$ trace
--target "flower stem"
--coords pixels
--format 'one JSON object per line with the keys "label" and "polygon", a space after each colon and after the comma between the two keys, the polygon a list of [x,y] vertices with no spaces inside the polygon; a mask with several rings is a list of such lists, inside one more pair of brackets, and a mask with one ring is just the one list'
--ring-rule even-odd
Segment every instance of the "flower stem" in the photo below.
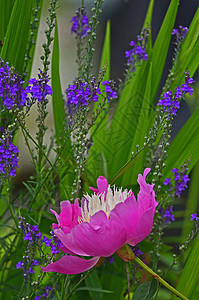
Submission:
{"label": "flower stem", "polygon": [[188,298],[183,295],[178,291],[170,285],[163,279],[157,274],[153,271],[137,257],[135,255],[134,261],[142,268],[147,272],[152,275],[153,278],[155,278],[163,285],[173,293],[180,298],[184,300],[189,300]]}

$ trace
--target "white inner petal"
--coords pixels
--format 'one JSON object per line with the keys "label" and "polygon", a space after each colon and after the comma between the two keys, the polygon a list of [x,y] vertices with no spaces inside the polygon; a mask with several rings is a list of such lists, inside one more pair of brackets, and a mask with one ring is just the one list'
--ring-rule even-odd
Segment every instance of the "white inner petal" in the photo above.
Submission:
{"label": "white inner petal", "polygon": [[[124,202],[127,198],[128,197],[133,194],[131,190],[129,192],[126,188],[123,192],[121,187],[118,191],[114,185],[113,192],[109,185],[107,192],[107,195],[105,192],[102,194],[96,195],[98,194],[92,194],[91,196],[87,194],[83,196],[88,200],[88,206],[85,200],[85,203],[84,208],[80,209],[82,210],[82,216],[81,220],[78,221],[83,222],[88,222],[90,221],[90,217],[94,215],[97,212],[101,210],[105,212],[108,218],[109,218],[111,210],[113,210],[116,205],[121,202]],[[104,201],[105,197],[105,193],[106,194],[106,201]]]}

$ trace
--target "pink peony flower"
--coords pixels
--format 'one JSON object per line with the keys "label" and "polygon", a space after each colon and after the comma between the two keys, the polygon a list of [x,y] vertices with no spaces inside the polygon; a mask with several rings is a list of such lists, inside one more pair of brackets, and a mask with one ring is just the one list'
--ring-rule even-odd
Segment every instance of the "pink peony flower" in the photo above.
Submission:
{"label": "pink peony flower", "polygon": [[[101,176],[97,178],[97,185],[98,189],[90,188],[95,193],[89,197],[88,193],[85,197],[83,208],[80,208],[77,198],[72,205],[69,200],[61,202],[61,212],[59,216],[55,211],[51,210],[57,219],[58,224],[53,224],[53,231],[64,246],[60,249],[67,254],[57,261],[40,269],[45,272],[56,272],[66,274],[75,274],[83,272],[91,268],[99,263],[100,257],[109,257],[115,252],[125,260],[129,259],[127,247],[124,245],[128,244],[134,246],[148,236],[152,230],[155,211],[157,204],[155,197],[155,193],[152,185],[146,183],[145,178],[151,169],[147,168],[144,172],[143,177],[140,173],[138,176],[138,182],[140,186],[140,190],[136,199],[132,191],[113,188],[113,191],[108,184],[107,179]],[[78,256],[93,257],[86,260]]]}

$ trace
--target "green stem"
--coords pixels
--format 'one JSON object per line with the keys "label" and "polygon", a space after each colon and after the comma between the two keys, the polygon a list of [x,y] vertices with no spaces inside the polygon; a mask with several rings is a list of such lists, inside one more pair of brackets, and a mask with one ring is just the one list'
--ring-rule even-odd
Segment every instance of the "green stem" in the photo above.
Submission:
{"label": "green stem", "polygon": [[95,265],[95,267],[91,269],[83,276],[82,276],[75,286],[73,288],[70,293],[66,296],[67,297],[62,299],[66,300],[69,299],[74,292],[75,290],[84,279],[97,267]]}
{"label": "green stem", "polygon": [[170,285],[163,279],[157,274],[153,271],[137,257],[135,255],[134,261],[142,268],[147,272],[152,275],[152,277],[157,279],[159,282],[173,293],[180,298],[184,300],[189,300],[188,298],[183,295]]}

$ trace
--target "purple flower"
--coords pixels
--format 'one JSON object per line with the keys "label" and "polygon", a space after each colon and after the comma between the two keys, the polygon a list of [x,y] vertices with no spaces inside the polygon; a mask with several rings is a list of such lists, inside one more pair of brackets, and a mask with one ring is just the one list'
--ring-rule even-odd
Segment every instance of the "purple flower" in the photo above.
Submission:
{"label": "purple flower", "polygon": [[29,274],[34,274],[35,272],[30,266],[27,272]]}
{"label": "purple flower", "polygon": [[84,7],[80,8],[76,12],[76,16],[73,17],[71,21],[72,22],[71,33],[74,33],[81,38],[85,38],[88,34],[89,29],[90,30],[88,18],[86,15],[86,11]]}
{"label": "purple flower", "polygon": [[1,139],[0,137],[0,172],[3,176],[4,177],[9,177],[16,176],[16,172],[15,168],[19,167],[18,166],[18,159],[17,155],[19,151],[17,146],[13,145],[12,140],[12,136],[10,132],[4,132],[2,135]]}
{"label": "purple flower", "polygon": [[106,262],[109,262],[110,264],[114,263],[114,259],[113,256],[109,256],[111,257],[108,257],[105,259],[104,266]]}
{"label": "purple flower", "polygon": [[45,244],[46,247],[49,247],[51,244],[51,239],[49,239],[45,236],[43,236],[43,240]]}
{"label": "purple flower", "polygon": [[35,266],[39,264],[40,263],[36,260],[33,260],[32,265],[33,266]]}
{"label": "purple flower", "polygon": [[198,218],[197,213],[195,213],[191,215],[191,220],[190,218],[191,221],[199,219]]}
{"label": "purple flower", "polygon": [[24,264],[24,262],[23,261],[19,261],[16,265],[16,269],[17,269],[21,268]]}
{"label": "purple flower", "polygon": [[85,106],[89,105],[92,101],[96,102],[99,98],[99,96],[101,93],[99,87],[95,85],[95,79],[94,77],[91,81],[91,84],[88,83],[83,81],[82,79],[77,79],[77,80],[72,86],[71,84],[67,90],[66,88],[67,100],[67,104],[69,108],[69,112],[72,108],[76,108],[79,104],[81,106]]}
{"label": "purple flower", "polygon": [[171,178],[169,178],[165,179],[166,180],[162,183],[165,185],[167,185],[171,183]]}
{"label": "purple flower", "polygon": [[172,34],[173,35],[177,36],[176,37],[176,42],[178,43],[183,41],[188,31],[188,28],[187,27],[179,26],[179,29],[173,29]]}
{"label": "purple flower", "polygon": [[48,95],[52,95],[52,89],[47,83],[49,82],[49,78],[48,80],[47,76],[46,72],[42,72],[40,69],[40,73],[38,75],[39,78],[38,79],[32,78],[28,81],[29,85],[27,88],[27,92],[31,94],[33,103],[34,102],[37,101],[40,103],[46,100],[46,96]]}
{"label": "purple flower", "polygon": [[[172,173],[174,173],[174,178],[175,184],[174,189],[175,187],[175,192],[174,194],[179,197],[180,197],[183,190],[185,190],[186,187],[187,189],[187,183],[190,179],[188,175],[186,173],[188,169],[183,170],[183,166],[180,168],[182,168],[180,172],[179,169],[175,168],[172,169]],[[170,189],[171,190],[172,190],[172,186],[171,179],[167,177],[163,183],[164,185],[168,185],[169,183]]]}
{"label": "purple flower", "polygon": [[32,241],[32,239],[31,232],[27,232],[24,237],[24,240],[28,240]]}
{"label": "purple flower", "polygon": [[175,219],[173,213],[173,206],[171,206],[166,209],[165,210],[164,214],[163,216],[166,224],[170,224],[171,222],[175,221]]}
{"label": "purple flower", "polygon": [[132,41],[128,44],[132,47],[132,49],[125,52],[125,56],[127,60],[127,64],[130,68],[131,72],[134,72],[136,68],[136,64],[138,64],[143,60],[147,61],[146,60],[148,59],[148,55],[146,52],[146,46],[148,39],[148,35],[149,33],[147,29],[144,29],[141,33],[141,35],[138,35],[137,38],[137,43],[134,41]]}
{"label": "purple flower", "polygon": [[165,208],[164,209],[161,205],[158,210],[162,218],[164,226],[165,225],[167,225],[174,221],[175,221],[175,219],[173,213],[173,206],[168,206]]}
{"label": "purple flower", "polygon": [[107,98],[109,102],[110,98],[115,99],[117,98],[117,94],[112,88],[112,87],[114,84],[115,83],[111,80],[107,81],[106,79],[103,83],[102,81],[102,85],[106,86],[105,87],[105,93],[107,94]]}
{"label": "purple flower", "polygon": [[26,103],[27,99],[27,94],[26,89],[23,88],[23,86],[24,82],[19,74],[15,74],[13,68],[9,68],[8,63],[3,64],[5,63],[4,62],[0,57],[0,92],[1,104],[4,108],[11,109],[15,104],[19,107],[23,107]]}
{"label": "purple flower", "polygon": [[193,88],[189,86],[195,81],[191,78],[190,78],[188,73],[186,73],[185,76],[185,84],[182,84],[181,87],[177,87],[174,95],[172,95],[172,91],[169,91],[164,94],[162,99],[160,99],[157,105],[160,105],[164,107],[164,110],[168,112],[168,117],[171,113],[171,115],[176,115],[177,111],[180,107],[180,103],[181,99],[184,99],[185,94],[188,93],[191,95],[193,92]]}

